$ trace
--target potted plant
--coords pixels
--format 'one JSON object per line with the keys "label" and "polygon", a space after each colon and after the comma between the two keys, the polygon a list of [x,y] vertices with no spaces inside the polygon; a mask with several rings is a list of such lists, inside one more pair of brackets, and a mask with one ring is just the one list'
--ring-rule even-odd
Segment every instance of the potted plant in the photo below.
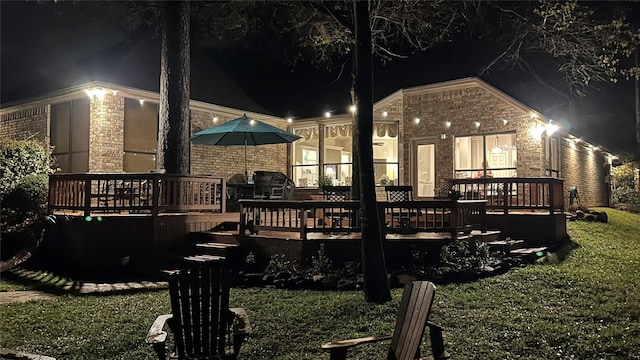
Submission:
{"label": "potted plant", "polygon": [[455,201],[459,200],[462,196],[460,191],[452,189],[448,191],[448,198],[454,201]]}
{"label": "potted plant", "polygon": [[319,177],[318,182],[318,186],[320,189],[321,190],[326,186],[332,186],[333,184],[333,178],[329,176],[323,175]]}

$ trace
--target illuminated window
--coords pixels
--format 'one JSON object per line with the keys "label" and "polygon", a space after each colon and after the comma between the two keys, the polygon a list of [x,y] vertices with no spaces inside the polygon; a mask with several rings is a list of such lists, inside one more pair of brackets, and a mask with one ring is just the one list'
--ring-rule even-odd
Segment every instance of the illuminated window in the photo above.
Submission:
{"label": "illuminated window", "polygon": [[491,134],[471,136],[456,137],[454,154],[455,178],[461,178],[504,177],[513,177],[517,176],[516,164],[517,160],[516,139],[516,134],[514,133]]}
{"label": "illuminated window", "polygon": [[319,143],[318,126],[310,126],[308,127],[300,127],[292,129],[293,133],[303,137],[292,144],[293,157],[293,179],[297,187],[317,186],[319,174]]}
{"label": "illuminated window", "polygon": [[50,140],[53,147],[53,154],[57,167],[64,173],[83,173],[88,172],[90,105],[90,100],[86,98],[76,100],[59,104],[52,105],[51,116]]}
{"label": "illuminated window", "polygon": [[156,168],[156,161],[155,157],[156,153],[158,126],[158,105],[148,102],[141,102],[136,99],[131,99],[127,98],[125,100],[124,117],[124,171],[129,172],[147,172]]}
{"label": "illuminated window", "polygon": [[546,175],[550,177],[556,178],[560,178],[560,153],[559,142],[557,138],[553,137],[547,137],[545,140],[544,152],[545,154],[545,165]]}

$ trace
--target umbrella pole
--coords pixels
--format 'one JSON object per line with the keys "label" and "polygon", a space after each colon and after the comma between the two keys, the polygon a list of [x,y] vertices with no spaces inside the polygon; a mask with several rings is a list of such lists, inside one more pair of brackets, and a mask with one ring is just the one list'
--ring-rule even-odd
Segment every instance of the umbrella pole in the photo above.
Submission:
{"label": "umbrella pole", "polygon": [[244,153],[245,171],[245,180],[247,184],[248,182],[248,176],[247,157],[247,142],[246,135],[245,133]]}

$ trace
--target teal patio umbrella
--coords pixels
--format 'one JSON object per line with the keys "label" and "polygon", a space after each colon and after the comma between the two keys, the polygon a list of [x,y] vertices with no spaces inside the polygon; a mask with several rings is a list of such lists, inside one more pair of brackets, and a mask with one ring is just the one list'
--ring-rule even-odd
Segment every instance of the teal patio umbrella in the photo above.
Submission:
{"label": "teal patio umbrella", "polygon": [[247,146],[253,146],[273,144],[291,143],[301,138],[300,136],[257,120],[247,117],[245,113],[242,117],[221,124],[198,132],[191,137],[191,142],[199,144],[204,144],[230,146],[239,146],[244,145],[245,176],[248,177],[247,156]]}

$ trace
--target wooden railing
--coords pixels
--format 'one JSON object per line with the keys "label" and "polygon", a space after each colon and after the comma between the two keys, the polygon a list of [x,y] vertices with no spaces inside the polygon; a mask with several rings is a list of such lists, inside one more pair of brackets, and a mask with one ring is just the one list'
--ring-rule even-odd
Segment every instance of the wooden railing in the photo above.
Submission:
{"label": "wooden railing", "polygon": [[473,230],[479,230],[486,233],[486,201],[482,200],[429,200],[425,201],[378,202],[379,211],[386,226],[387,232],[393,233],[406,234],[421,232],[435,232],[450,233],[453,240],[457,237],[459,233],[467,233]]}
{"label": "wooden railing", "polygon": [[[244,235],[248,231],[255,234],[262,230],[299,233],[300,239],[307,240],[307,233],[347,233],[360,232],[360,201],[305,201],[240,199],[240,233]],[[486,232],[486,201],[467,201],[432,200],[428,201],[392,202],[378,202],[378,213],[386,233],[449,232],[454,240],[458,234],[476,229]]]}
{"label": "wooden railing", "polygon": [[545,210],[551,214],[564,212],[565,200],[564,202],[563,180],[555,178],[484,178],[480,179],[454,179],[448,180],[450,189],[460,191],[461,199],[470,200],[487,200],[486,208],[490,211],[502,211],[506,214],[514,210]]}
{"label": "wooden railing", "polygon": [[93,213],[116,213],[125,211],[131,213],[149,213],[154,215],[167,212],[207,211],[224,212],[226,201],[225,179],[206,176],[179,175],[152,173],[101,173],[89,174],[60,174],[50,175],[49,184],[48,209],[49,213],[56,211],[78,211],[87,216]]}

